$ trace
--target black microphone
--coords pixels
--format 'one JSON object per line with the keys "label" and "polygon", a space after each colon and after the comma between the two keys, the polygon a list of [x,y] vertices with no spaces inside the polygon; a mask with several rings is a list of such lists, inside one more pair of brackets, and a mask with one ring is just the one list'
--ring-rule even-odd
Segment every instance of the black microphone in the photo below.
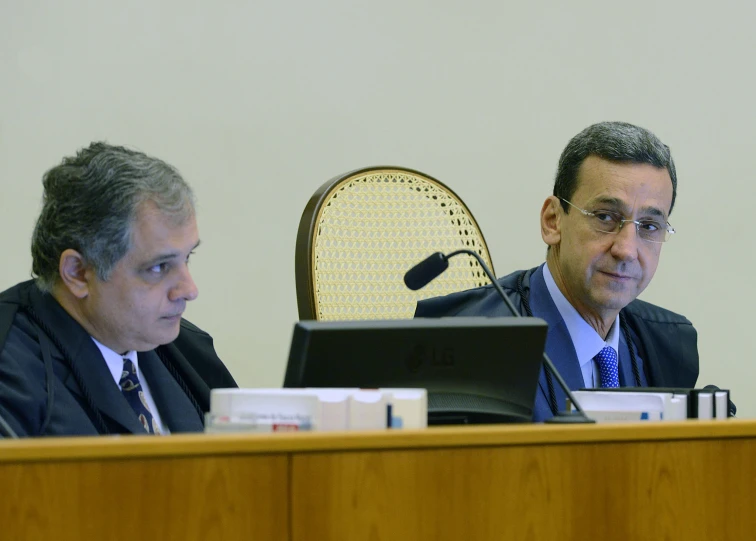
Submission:
{"label": "black microphone", "polygon": [[[728,416],[735,417],[737,410],[735,405],[729,398],[729,391],[728,394]],[[711,391],[713,392],[722,391],[720,388],[714,385],[708,385],[703,388],[704,391]]]}
{"label": "black microphone", "polygon": [[407,271],[404,277],[404,281],[407,287],[413,291],[421,289],[445,271],[449,267],[448,258],[452,256],[446,256],[440,252],[436,252]]}
{"label": "black microphone", "polygon": [[[494,287],[514,317],[522,317],[509,298],[498,283],[496,279],[479,254],[471,250],[465,249],[460,249],[446,255],[439,252],[433,254],[410,269],[405,275],[404,279],[406,286],[413,290],[424,287],[448,268],[448,260],[456,255],[465,254],[472,256],[476,259],[488,277]],[[548,423],[595,423],[595,420],[588,418],[546,353],[544,351],[543,356],[544,363],[577,411],[561,411],[551,418],[544,422]]]}

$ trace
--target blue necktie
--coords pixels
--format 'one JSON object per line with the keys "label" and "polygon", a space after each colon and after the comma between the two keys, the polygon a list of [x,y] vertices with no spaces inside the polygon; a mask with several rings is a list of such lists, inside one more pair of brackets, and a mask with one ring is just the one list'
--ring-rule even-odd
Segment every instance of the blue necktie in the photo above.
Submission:
{"label": "blue necktie", "polygon": [[136,367],[130,359],[123,358],[123,370],[119,384],[123,394],[129,404],[135,412],[139,420],[147,433],[154,434],[160,434],[160,431],[150,411],[144,395],[143,389],[137,375]]}
{"label": "blue necktie", "polygon": [[602,388],[614,388],[619,387],[618,366],[618,359],[617,354],[613,348],[609,347],[604,347],[594,358],[598,365],[599,370],[600,382]]}

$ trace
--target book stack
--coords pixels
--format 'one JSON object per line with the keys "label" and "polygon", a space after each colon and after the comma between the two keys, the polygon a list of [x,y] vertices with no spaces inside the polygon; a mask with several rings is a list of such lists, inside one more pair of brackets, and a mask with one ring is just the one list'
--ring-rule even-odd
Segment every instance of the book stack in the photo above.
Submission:
{"label": "book stack", "polygon": [[315,388],[293,389],[270,388],[266,389],[215,389],[211,391],[210,410],[206,415],[205,429],[206,433],[231,432],[329,431],[426,428],[427,424],[427,391],[423,389],[367,389]]}
{"label": "book stack", "polygon": [[[644,388],[626,388],[610,389],[603,388],[599,389],[583,389],[572,393],[588,417],[600,422],[613,422],[646,420],[651,421],[676,421],[688,419],[726,419],[733,415],[734,408],[731,404],[729,390],[717,389]],[[568,404],[568,409],[574,409],[573,404]]]}

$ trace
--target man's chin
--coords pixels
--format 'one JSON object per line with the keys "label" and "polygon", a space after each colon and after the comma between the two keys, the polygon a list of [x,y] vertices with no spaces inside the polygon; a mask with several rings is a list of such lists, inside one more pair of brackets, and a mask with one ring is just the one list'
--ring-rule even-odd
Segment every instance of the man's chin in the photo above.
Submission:
{"label": "man's chin", "polygon": [[595,298],[596,305],[601,307],[604,311],[616,311],[618,312],[624,308],[635,299],[635,297],[627,294],[621,295],[613,294],[615,295],[606,295],[601,298]]}
{"label": "man's chin", "polygon": [[179,329],[178,325],[175,330],[167,331],[147,337],[143,344],[141,344],[137,351],[150,351],[156,349],[157,347],[171,343],[178,337],[180,329]]}
{"label": "man's chin", "polygon": [[173,328],[170,332],[166,332],[165,335],[159,345],[163,345],[168,344],[174,341],[178,336],[180,332],[180,327],[177,323],[174,330]]}

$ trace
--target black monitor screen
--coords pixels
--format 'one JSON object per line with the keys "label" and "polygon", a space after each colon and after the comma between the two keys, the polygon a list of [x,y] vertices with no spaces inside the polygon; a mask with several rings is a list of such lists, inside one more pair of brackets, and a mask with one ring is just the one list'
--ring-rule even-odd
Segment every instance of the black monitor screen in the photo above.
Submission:
{"label": "black monitor screen", "polygon": [[455,318],[327,322],[301,321],[295,325],[283,387],[356,387],[360,388],[401,387],[425,388],[428,392],[429,424],[471,424],[531,421],[548,325],[539,318],[453,317]]}

